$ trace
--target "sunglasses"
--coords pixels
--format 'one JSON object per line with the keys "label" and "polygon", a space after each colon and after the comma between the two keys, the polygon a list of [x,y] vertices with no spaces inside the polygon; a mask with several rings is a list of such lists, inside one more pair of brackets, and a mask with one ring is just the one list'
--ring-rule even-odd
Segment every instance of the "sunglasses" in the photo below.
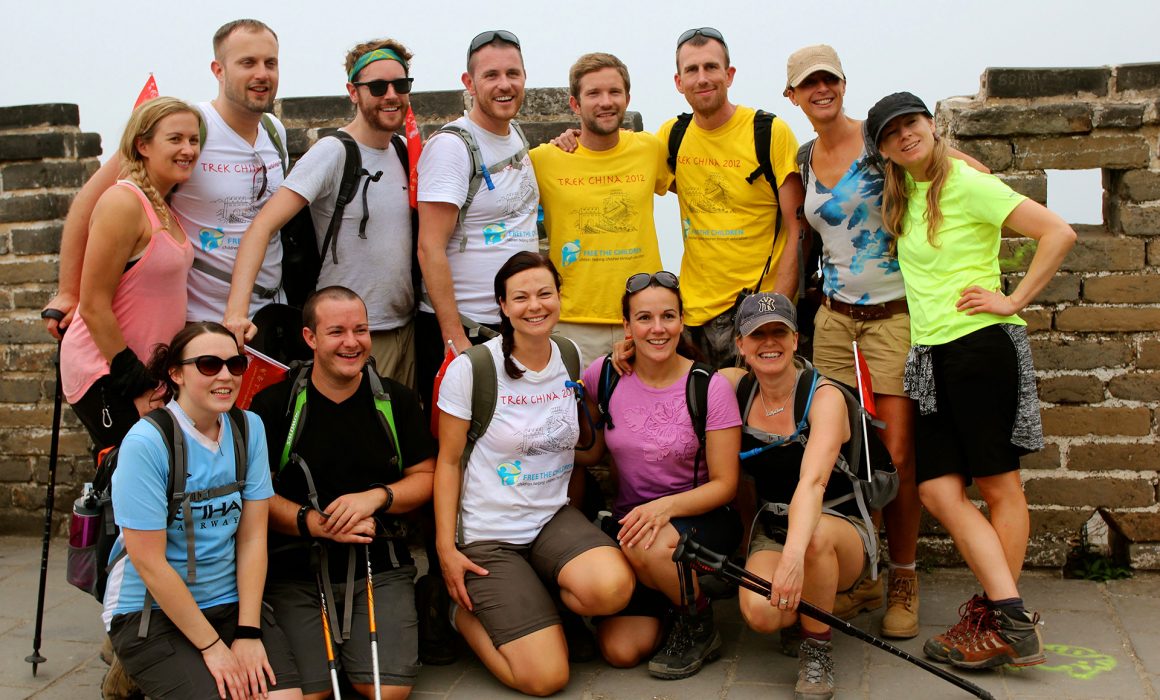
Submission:
{"label": "sunglasses", "polygon": [[223,366],[227,368],[230,374],[234,376],[242,376],[246,371],[248,364],[248,357],[239,354],[228,358],[223,358],[213,355],[203,355],[183,360],[177,364],[184,365],[194,365],[201,374],[212,377],[220,373]]}
{"label": "sunglasses", "polygon": [[253,172],[252,185],[252,202],[257,203],[267,193],[268,187],[268,182],[267,167],[260,154],[255,151],[252,156],[257,163],[257,165]]}
{"label": "sunglasses", "polygon": [[494,41],[499,40],[515,46],[518,50],[521,48],[519,39],[512,32],[505,30],[489,30],[476,35],[469,44],[469,56]]}
{"label": "sunglasses", "polygon": [[625,289],[626,293],[631,294],[637,293],[652,285],[653,282],[662,287],[679,292],[679,281],[677,275],[667,271],[662,270],[654,274],[644,273],[637,273],[629,277],[626,282]]}
{"label": "sunglasses", "polygon": [[404,77],[391,80],[380,79],[363,82],[355,82],[351,84],[357,87],[366,86],[373,97],[383,97],[387,92],[389,87],[393,87],[396,93],[401,95],[410,93],[414,79],[410,77]]}
{"label": "sunglasses", "polygon": [[715,28],[709,27],[701,27],[687,30],[678,37],[677,48],[697,36],[701,36],[718,41],[727,48],[727,45],[721,32]]}

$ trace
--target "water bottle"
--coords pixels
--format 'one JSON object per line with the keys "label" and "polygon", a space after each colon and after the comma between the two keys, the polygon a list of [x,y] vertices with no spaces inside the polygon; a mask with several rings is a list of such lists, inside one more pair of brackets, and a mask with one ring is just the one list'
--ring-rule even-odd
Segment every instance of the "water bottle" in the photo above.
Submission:
{"label": "water bottle", "polygon": [[101,522],[98,500],[91,483],[86,483],[79,498],[74,501],[69,524],[69,543],[66,564],[66,579],[72,585],[86,592],[93,593],[96,588],[99,564],[97,550],[98,538]]}

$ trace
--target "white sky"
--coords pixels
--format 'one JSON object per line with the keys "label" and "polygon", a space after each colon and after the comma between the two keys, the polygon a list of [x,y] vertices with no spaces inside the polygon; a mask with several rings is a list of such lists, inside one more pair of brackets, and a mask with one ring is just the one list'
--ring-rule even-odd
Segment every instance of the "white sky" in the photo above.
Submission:
{"label": "white sky", "polygon": [[[977,93],[980,73],[988,66],[1091,66],[1160,60],[1155,33],[1160,24],[1160,3],[1155,0],[975,0],[783,2],[692,2],[676,0],[550,2],[530,0],[335,3],[294,0],[258,3],[220,0],[187,2],[0,0],[0,105],[60,102],[79,103],[82,129],[101,133],[106,153],[114,148],[133,102],[149,72],[154,72],[161,92],[195,101],[215,96],[216,84],[209,69],[212,33],[225,21],[248,16],[263,20],[279,34],[281,55],[280,97],[342,94],[342,59],[348,47],[371,38],[389,36],[404,42],[415,54],[412,70],[418,91],[459,88],[467,42],[479,31],[505,27],[521,37],[530,87],[566,86],[568,66],[582,53],[599,50],[614,53],[627,63],[633,80],[631,108],[642,113],[646,130],[655,130],[663,120],[689,108],[673,85],[675,39],[686,28],[709,25],[724,32],[737,73],[730,95],[734,102],[766,109],[786,118],[801,141],[813,136],[806,118],[780,94],[785,82],[785,59],[794,49],[813,43],[831,43],[841,56],[848,79],[846,112],[859,119],[880,96],[899,90],[913,91],[931,104],[944,97]],[[667,265],[676,269],[680,249],[674,196],[658,201],[657,222]],[[1098,179],[1088,179],[1090,190],[1066,198],[1090,203],[1072,212],[1062,196],[1048,204],[1075,221],[1098,216]]]}

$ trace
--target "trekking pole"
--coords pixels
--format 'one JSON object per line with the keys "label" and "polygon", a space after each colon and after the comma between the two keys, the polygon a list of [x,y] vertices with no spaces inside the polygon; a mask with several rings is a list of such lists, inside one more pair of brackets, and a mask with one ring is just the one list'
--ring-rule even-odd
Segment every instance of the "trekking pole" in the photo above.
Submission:
{"label": "trekking pole", "polygon": [[374,689],[375,700],[381,700],[380,671],[378,644],[374,603],[372,570],[369,544],[365,546],[367,575],[367,601],[369,625],[369,631],[371,647]]}
{"label": "trekking pole", "polygon": [[[54,358],[55,376],[54,407],[49,459],[49,479],[45,504],[45,512],[37,608],[35,622],[32,654],[26,657],[25,661],[31,663],[33,677],[37,675],[38,665],[48,660],[40,653],[42,638],[42,628],[45,600],[47,574],[54,505],[60,427],[62,414],[62,395],[60,365],[60,343],[59,340]],[[49,308],[42,310],[41,317],[47,319],[63,320],[65,314],[58,309]]]}
{"label": "trekking pole", "polygon": [[[797,609],[800,614],[805,615],[905,660],[983,700],[995,700],[993,695],[979,686],[913,655],[823,610],[804,600],[800,600]],[[715,575],[768,598],[772,596],[772,586],[770,582],[729,561],[725,556],[712,551],[692,540],[685,533],[681,536],[673,555],[673,561],[687,562],[698,569]]]}
{"label": "trekking pole", "polygon": [[329,621],[329,617],[326,598],[323,584],[321,566],[316,571],[316,580],[320,601],[323,635],[333,693],[334,700],[341,700],[341,695]]}

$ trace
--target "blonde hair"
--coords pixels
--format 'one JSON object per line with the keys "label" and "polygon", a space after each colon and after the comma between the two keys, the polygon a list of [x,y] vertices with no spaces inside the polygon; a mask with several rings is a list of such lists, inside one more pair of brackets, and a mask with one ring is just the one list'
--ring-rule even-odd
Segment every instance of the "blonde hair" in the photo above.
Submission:
{"label": "blonde hair", "polygon": [[596,52],[583,55],[574,63],[570,70],[569,81],[570,95],[579,101],[580,83],[582,78],[591,73],[607,68],[616,69],[623,81],[626,95],[630,93],[630,80],[628,70],[625,64],[615,56],[607,53]]}
{"label": "blonde hair", "polygon": [[[903,225],[909,206],[909,198],[913,192],[914,184],[907,182],[907,170],[887,158],[885,165],[885,180],[883,194],[883,224],[894,239],[891,246],[892,250],[896,247],[897,239],[904,234]],[[948,147],[936,134],[934,145],[924,174],[930,185],[926,195],[927,205],[924,217],[927,223],[927,239],[932,247],[938,247],[937,234],[943,223],[943,218],[939,202],[942,190],[950,174],[951,165]]]}
{"label": "blonde hair", "polygon": [[145,161],[137,146],[138,140],[148,141],[154,136],[158,125],[164,118],[174,114],[190,113],[196,116],[199,134],[205,131],[201,112],[184,101],[171,97],[158,97],[143,104],[134,111],[123,133],[118,150],[122,165],[122,175],[138,186],[148,197],[163,227],[168,228],[171,222],[170,212],[164,199],[151,180],[145,166]]}

